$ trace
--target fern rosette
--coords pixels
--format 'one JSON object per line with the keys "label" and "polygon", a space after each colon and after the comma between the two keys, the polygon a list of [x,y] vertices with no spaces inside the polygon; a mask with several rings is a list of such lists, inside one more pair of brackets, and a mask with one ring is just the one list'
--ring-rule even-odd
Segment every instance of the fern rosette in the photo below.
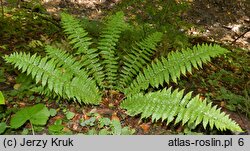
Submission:
{"label": "fern rosette", "polygon": [[144,39],[132,45],[131,51],[120,59],[117,54],[117,46],[121,33],[126,30],[127,25],[124,20],[124,15],[121,11],[107,19],[107,21],[98,41],[95,45],[88,33],[80,24],[79,20],[65,13],[62,14],[62,26],[75,53],[71,54],[66,51],[50,46],[45,46],[46,54],[45,58],[36,54],[32,55],[29,53],[15,53],[4,57],[7,62],[12,64],[24,73],[30,74],[35,81],[42,86],[44,90],[66,99],[75,100],[82,104],[99,104],[102,99],[101,91],[107,90],[118,90],[128,96],[121,104],[121,108],[126,109],[128,114],[132,116],[141,114],[141,118],[146,118],[151,117],[153,121],[162,120],[168,124],[174,121],[174,125],[179,123],[197,126],[198,124],[202,124],[205,128],[209,125],[211,129],[215,127],[220,130],[243,131],[240,127],[223,112],[215,106],[205,100],[202,101],[199,96],[191,97],[191,92],[184,95],[184,91],[176,89],[172,92],[171,88],[160,91],[143,94],[143,91],[148,89],[150,86],[154,88],[164,87],[172,81],[177,83],[181,76],[192,72],[192,68],[198,69],[202,67],[202,63],[208,63],[212,57],[216,57],[229,51],[215,44],[211,45],[206,44],[194,46],[193,48],[169,53],[167,57],[158,58],[153,61],[151,60],[157,50],[157,44],[161,41],[162,33],[158,32],[152,33]]}

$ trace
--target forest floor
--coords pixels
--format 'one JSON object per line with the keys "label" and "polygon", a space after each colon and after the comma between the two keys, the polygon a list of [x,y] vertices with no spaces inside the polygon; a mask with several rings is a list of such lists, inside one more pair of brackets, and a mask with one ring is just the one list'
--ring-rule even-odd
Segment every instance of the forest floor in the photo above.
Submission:
{"label": "forest floor", "polygon": [[[195,0],[190,3],[190,8],[187,12],[182,15],[182,19],[189,23],[195,25],[186,32],[191,36],[196,37],[193,43],[212,42],[219,43],[225,45],[231,49],[236,48],[242,48],[247,52],[243,52],[248,55],[249,63],[250,61],[250,3],[245,0],[230,0],[226,1],[220,0],[221,1],[207,0]],[[99,19],[106,15],[104,14],[113,8],[117,4],[123,0],[105,0],[101,1],[97,0],[87,0],[82,2],[80,1],[76,1],[73,3],[62,1],[53,1],[44,5],[51,10],[50,8],[55,8],[50,11],[56,15],[59,10],[65,7],[70,12],[78,16],[87,16],[91,19]],[[241,114],[235,112],[227,111],[235,121],[241,125],[245,129],[250,132],[250,120],[245,115]],[[132,125],[139,125],[144,128],[146,124],[150,127],[151,122],[138,124],[138,118],[136,123],[133,118],[128,121]],[[152,130],[147,130],[148,134],[150,133],[155,134],[160,134],[162,130],[154,130],[150,129]],[[227,67],[222,66],[218,67],[218,65],[215,70],[220,70]],[[250,73],[245,73],[249,75],[247,75],[246,81],[250,81]],[[204,77],[208,76],[202,73]],[[181,127],[178,131],[182,131]],[[58,10],[55,10],[56,7]],[[241,91],[242,89],[237,90]],[[240,74],[238,70],[238,74]]]}
{"label": "forest floor", "polygon": [[[183,78],[182,87],[197,94],[199,93],[206,97],[212,98],[213,101],[226,112],[250,135],[250,108],[243,111],[244,105],[237,105],[237,101],[233,103],[233,99],[246,101],[246,106],[250,104],[250,98],[248,92],[250,88],[250,74],[249,70],[250,64],[250,3],[246,0],[229,0],[227,1],[219,0],[215,2],[212,0],[195,0],[190,3],[190,8],[186,13],[182,14],[182,19],[194,26],[186,31],[192,38],[191,42],[194,44],[207,42],[208,43],[218,43],[226,47],[234,53],[227,61],[219,59],[213,60],[213,63],[206,65],[203,70],[197,71],[195,75],[191,77],[187,77]],[[117,119],[121,122],[122,126],[128,126],[135,129],[135,134],[139,135],[144,134],[196,134],[191,131],[185,131],[185,127],[179,125],[175,126],[171,125],[167,126],[160,122],[152,123],[151,119],[142,120],[138,117],[128,117],[123,110],[119,109],[118,105],[123,98],[123,94],[112,92],[106,92],[107,97],[103,99],[103,103],[98,107],[87,106],[83,108],[77,104],[64,103],[59,105],[55,102],[49,102],[46,106],[54,108],[66,108],[71,112],[76,114],[70,121],[64,123],[65,127],[64,132],[73,131],[73,133],[85,133],[89,131],[91,127],[86,127],[80,126],[79,120],[82,118],[86,119],[90,119],[92,115],[87,115],[87,113],[98,115],[112,119]],[[53,1],[43,0],[43,5],[52,16],[55,21],[59,20],[59,12],[66,9],[71,13],[77,16],[87,16],[91,19],[100,19],[104,17],[108,11],[112,10],[121,0],[87,0],[83,1],[77,0],[73,2],[65,0],[55,0]],[[19,86],[15,79],[16,75],[5,74],[8,80],[0,85],[0,90],[5,91],[9,91],[14,89],[18,89]],[[231,134],[230,132],[208,131],[198,126],[195,130],[195,132],[206,134]],[[57,115],[49,120],[49,124],[53,124],[57,119],[65,119],[65,113],[60,111]],[[28,105],[27,100],[34,99],[26,97],[18,103],[17,107],[22,107]],[[30,128],[31,125],[27,124],[25,128]],[[235,63],[228,65],[233,60]],[[14,104],[9,104],[9,109]],[[30,38],[35,37],[32,33]],[[15,101],[19,97],[14,97]],[[7,52],[3,54],[8,54],[11,52]],[[0,62],[1,67],[4,64]]]}

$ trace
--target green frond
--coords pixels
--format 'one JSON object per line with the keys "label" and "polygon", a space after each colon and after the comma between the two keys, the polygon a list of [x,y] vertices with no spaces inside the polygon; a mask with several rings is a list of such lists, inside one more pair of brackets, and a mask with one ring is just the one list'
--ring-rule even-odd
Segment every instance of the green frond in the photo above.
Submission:
{"label": "green frond", "polygon": [[24,53],[19,53],[15,52],[9,56],[4,57],[7,62],[12,64],[20,70],[27,73],[27,75],[31,74],[32,78],[35,79],[36,83],[41,83],[43,87],[48,87],[49,90],[54,92],[58,95],[63,97],[67,96],[68,98],[76,100],[80,103],[93,104],[97,104],[101,101],[101,97],[96,87],[94,82],[89,79],[85,71],[81,70],[78,71],[80,76],[73,76],[73,74],[67,71],[67,69],[60,66],[60,62],[56,59],[50,59],[46,57],[37,56],[36,54],[32,55]]}
{"label": "green frond", "polygon": [[76,19],[72,16],[68,14],[64,13],[61,13],[61,22],[63,29],[64,27],[64,31],[68,36],[69,41],[70,39],[70,44],[72,44],[74,49],[77,49],[77,54],[86,54],[89,48],[89,47],[92,43],[90,42],[91,38],[86,36],[88,33],[86,32],[80,24],[80,21]]}
{"label": "green frond", "polygon": [[[71,55],[66,53],[66,52],[54,47],[47,45],[45,48],[46,54],[47,52],[48,57],[55,60],[56,67],[60,67],[65,73],[67,70],[68,74],[71,74],[71,78],[73,76],[81,76],[80,73],[80,71],[82,67],[82,65],[77,61]],[[87,73],[83,74],[86,75],[87,75]]]}
{"label": "green frond", "polygon": [[62,98],[67,98],[67,96],[65,96],[63,97],[58,95],[52,91],[49,90],[48,87],[38,86],[33,88],[32,87],[31,91],[37,93],[41,95],[46,96],[50,98],[54,98],[53,99],[57,98],[61,99]]}
{"label": "green frond", "polygon": [[143,69],[143,73],[141,71],[137,77],[125,91],[126,95],[135,94],[141,91],[139,90],[144,90],[148,88],[150,84],[152,87],[157,87],[165,82],[169,83],[172,79],[176,84],[178,79],[179,79],[181,74],[186,75],[187,71],[190,73],[192,72],[192,67],[198,69],[198,67],[202,67],[202,63],[206,63],[211,60],[210,59],[211,57],[215,57],[224,53],[228,52],[228,50],[219,46],[220,45],[210,45],[204,44],[202,45],[194,46],[193,49],[182,50],[181,52],[170,52],[167,58],[163,58],[163,57],[159,60],[157,60],[150,65]]}
{"label": "green frond", "polygon": [[77,50],[76,54],[80,54],[82,57],[81,56],[81,61],[82,63],[89,75],[93,76],[99,86],[103,87],[104,74],[102,70],[103,68],[100,63],[99,55],[97,49],[93,49],[88,47],[92,44],[90,37],[87,37],[87,32],[80,25],[80,21],[76,19],[70,15],[62,12],[61,17],[62,15],[62,20],[61,22],[64,29],[64,31],[68,36],[69,41],[70,39],[70,44],[74,45],[72,46],[74,47],[72,48]]}
{"label": "green frond", "polygon": [[125,30],[126,24],[124,20],[124,14],[121,12],[119,12],[109,18],[103,30],[98,43],[98,49],[100,50],[100,54],[103,60],[104,71],[105,77],[106,86],[109,88],[111,88],[115,86],[117,81],[118,61],[118,58],[115,51],[116,49],[115,47],[119,39],[120,35],[121,32]]}
{"label": "green frond", "polygon": [[121,103],[121,107],[127,110],[128,115],[134,116],[141,113],[141,118],[145,118],[152,117],[152,121],[156,121],[160,119],[164,122],[166,119],[167,124],[175,120],[174,125],[182,121],[182,125],[187,124],[198,126],[201,122],[205,129],[209,125],[211,129],[215,126],[218,129],[222,131],[228,129],[234,131],[242,131],[238,124],[230,119],[229,116],[222,112],[214,106],[213,107],[211,103],[207,104],[205,99],[204,101],[200,100],[198,96],[191,98],[191,92],[183,96],[184,90],[180,91],[176,90],[172,92],[170,87],[169,89],[150,93],[144,95],[140,93],[129,97]]}
{"label": "green frond", "polygon": [[147,63],[151,62],[152,58],[151,58],[156,49],[157,43],[160,42],[161,39],[163,34],[159,32],[155,32],[147,37],[147,38],[138,43],[135,44],[137,45],[131,48],[133,48],[129,54],[124,57],[124,64],[123,68],[121,72],[121,77],[119,80],[121,89],[127,86],[139,72]]}
{"label": "green frond", "polygon": [[103,67],[101,63],[100,62],[98,51],[97,49],[89,49],[86,54],[81,57],[81,63],[85,68],[88,73],[88,75],[92,76],[95,80],[98,86],[100,86],[102,89],[104,86],[104,84],[103,84],[105,77],[103,70]]}

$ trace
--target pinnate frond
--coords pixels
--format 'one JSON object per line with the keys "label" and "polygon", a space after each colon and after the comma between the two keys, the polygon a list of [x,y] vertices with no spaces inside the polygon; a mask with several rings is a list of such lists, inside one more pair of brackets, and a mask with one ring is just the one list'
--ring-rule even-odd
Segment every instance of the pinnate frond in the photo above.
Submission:
{"label": "pinnate frond", "polygon": [[46,57],[37,56],[36,54],[32,55],[24,53],[19,53],[15,52],[9,56],[5,56],[5,59],[7,62],[12,64],[20,70],[27,73],[27,75],[31,74],[32,78],[34,78],[37,84],[41,82],[43,87],[48,87],[49,90],[54,92],[58,95],[64,97],[66,96],[71,99],[76,99],[80,103],[93,104],[97,104],[101,101],[101,97],[96,87],[94,82],[89,79],[85,71],[79,69],[79,76],[73,76],[73,74],[69,72],[64,68],[57,63],[59,63],[57,59],[50,59]]}
{"label": "pinnate frond", "polygon": [[125,30],[126,26],[127,26],[124,20],[124,14],[121,12],[119,12],[114,15],[110,17],[106,23],[105,27],[102,32],[100,36],[100,39],[98,43],[98,49],[100,50],[100,54],[103,60],[104,71],[105,77],[106,87],[108,88],[112,88],[116,86],[117,80],[118,62],[118,58],[116,55],[116,49],[115,47],[119,39],[120,35],[121,32]]}
{"label": "pinnate frond", "polygon": [[132,47],[132,49],[130,53],[124,57],[124,64],[123,68],[121,72],[121,77],[119,80],[120,83],[120,87],[124,87],[128,85],[132,80],[139,72],[145,65],[151,62],[152,58],[151,58],[156,49],[157,43],[161,40],[162,34],[163,33],[157,32],[154,33],[150,35],[145,39],[140,42],[136,43],[136,45]]}
{"label": "pinnate frond", "polygon": [[202,67],[202,63],[206,63],[209,62],[211,57],[215,57],[224,53],[228,52],[228,50],[219,46],[220,45],[210,45],[204,44],[202,45],[194,46],[193,49],[189,49],[175,52],[170,52],[167,58],[162,58],[153,62],[145,68],[144,69],[142,73],[141,71],[137,77],[125,91],[126,95],[135,94],[141,91],[139,90],[144,90],[148,88],[149,86],[150,85],[157,88],[159,85],[163,85],[164,82],[169,83],[171,79],[172,80],[176,83],[179,78],[180,78],[181,74],[185,75],[188,73],[186,72],[192,73],[192,67],[197,68]]}
{"label": "pinnate frond", "polygon": [[209,124],[210,128],[215,127],[220,130],[224,130],[228,129],[234,131],[242,131],[238,124],[230,119],[229,116],[222,112],[210,103],[207,103],[206,100],[202,101],[198,96],[191,98],[191,92],[183,96],[184,90],[180,91],[176,90],[172,92],[170,87],[168,90],[164,89],[160,91],[148,93],[144,95],[141,93],[131,96],[122,102],[121,107],[126,110],[129,115],[133,116],[141,114],[141,118],[145,118],[152,117],[152,121],[156,121],[160,119],[164,122],[166,119],[167,124],[175,120],[174,125],[182,121],[182,125],[187,124],[198,126],[201,122],[205,129]]}
{"label": "pinnate frond", "polygon": [[91,43],[92,45],[91,38],[87,36],[89,34],[82,28],[84,27],[80,26],[80,21],[77,19],[68,14],[62,12],[61,17],[62,15],[62,20],[61,22],[64,29],[64,31],[68,36],[69,41],[70,39],[70,44],[74,45],[73,46],[73,49],[77,49],[76,54],[80,54],[82,56],[81,58],[81,62],[82,64],[85,68],[88,74],[89,75],[93,76],[96,82],[99,86],[103,87],[104,75],[103,70],[102,72],[103,67],[101,65],[98,52],[97,49],[90,48]]}
{"label": "pinnate frond", "polygon": [[86,35],[89,34],[86,32],[80,24],[80,21],[76,19],[72,16],[68,14],[64,13],[61,13],[61,22],[63,29],[64,27],[64,31],[68,36],[69,41],[70,39],[70,44],[72,44],[74,49],[77,49],[77,54],[86,54],[89,48],[89,46],[93,43],[89,41],[92,39]]}

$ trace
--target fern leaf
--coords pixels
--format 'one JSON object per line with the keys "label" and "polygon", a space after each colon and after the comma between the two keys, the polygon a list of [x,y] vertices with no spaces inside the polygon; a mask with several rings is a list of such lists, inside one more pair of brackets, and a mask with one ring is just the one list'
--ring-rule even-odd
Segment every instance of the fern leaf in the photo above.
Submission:
{"label": "fern leaf", "polygon": [[84,66],[87,71],[89,76],[92,76],[95,80],[98,86],[103,87],[104,87],[104,84],[103,84],[105,77],[103,70],[103,67],[100,62],[99,55],[97,49],[89,49],[86,54],[81,57],[81,64]]}
{"label": "fern leaf", "polygon": [[122,12],[118,12],[107,21],[106,26],[103,30],[103,31],[100,37],[101,37],[100,41],[98,43],[98,48],[100,51],[101,57],[103,58],[103,62],[105,77],[106,84],[108,88],[111,88],[116,85],[117,78],[118,64],[118,58],[116,55],[115,49],[116,43],[117,43],[120,36],[120,34],[124,29],[125,31],[126,24],[123,18],[124,18],[124,14]]}
{"label": "fern leaf", "polygon": [[121,78],[119,79],[120,85],[121,88],[126,86],[131,82],[135,75],[137,75],[141,68],[143,68],[147,63],[148,62],[152,61],[151,60],[152,55],[155,51],[157,43],[161,40],[162,35],[163,34],[159,32],[155,32],[142,41],[136,44],[138,46],[133,47],[133,49],[131,52],[131,53],[124,57],[124,66],[121,72]]}
{"label": "fern leaf", "polygon": [[125,93],[128,95],[137,93],[148,88],[150,84],[152,87],[157,87],[165,82],[169,83],[171,79],[176,83],[177,83],[177,79],[179,79],[181,74],[186,75],[187,71],[190,73],[192,72],[192,66],[197,69],[199,68],[197,67],[202,67],[202,63],[206,63],[211,60],[209,58],[214,57],[225,53],[228,52],[227,49],[223,48],[218,45],[212,45],[202,44],[204,45],[200,45],[193,47],[193,49],[182,50],[181,52],[170,52],[167,58],[163,58],[163,57],[159,60],[157,60],[149,65],[145,68],[144,68],[143,72],[140,72],[136,79],[135,79],[127,89],[125,89]]}
{"label": "fern leaf", "polygon": [[88,33],[82,28],[79,21],[72,16],[68,14],[64,13],[61,13],[61,22],[63,29],[64,27],[64,31],[68,36],[69,41],[70,39],[70,44],[72,44],[74,45],[73,48],[76,49],[78,54],[86,54],[87,50],[88,52],[89,47],[92,43],[90,42],[91,38],[86,36]]}
{"label": "fern leaf", "polygon": [[103,87],[102,81],[103,83],[104,79],[104,74],[102,70],[103,68],[100,63],[99,55],[96,49],[89,48],[89,46],[93,43],[89,41],[92,39],[88,37],[87,36],[87,32],[80,25],[80,21],[68,14],[62,13],[61,16],[62,16],[62,20],[61,22],[64,29],[64,31],[68,36],[69,41],[70,39],[70,44],[74,45],[73,46],[73,49],[77,49],[77,50],[76,54],[80,54],[82,55],[81,60],[82,63],[86,69],[88,73],[88,75],[93,76],[99,86]]}
{"label": "fern leaf", "polygon": [[195,125],[195,126],[202,123],[205,129],[209,123],[211,128],[215,127],[220,130],[224,130],[228,129],[234,131],[242,131],[238,124],[230,119],[228,115],[216,108],[216,106],[212,107],[211,103],[207,104],[205,99],[204,101],[200,100],[198,96],[191,98],[191,93],[186,94],[188,95],[183,95],[184,91],[180,91],[176,90],[171,93],[171,88],[167,89],[163,89],[162,91],[148,93],[148,94],[144,95],[140,93],[129,97],[121,103],[121,107],[127,110],[128,115],[134,116],[141,113],[141,118],[145,118],[152,117],[152,121],[156,121],[160,119],[163,121],[166,120],[167,124],[175,120],[174,125],[182,121],[182,125],[187,124]]}
{"label": "fern leaf", "polygon": [[79,73],[82,76],[74,76],[70,73],[61,68],[57,68],[58,61],[55,59],[50,59],[47,57],[42,58],[42,57],[36,55],[32,55],[24,53],[19,53],[15,52],[9,56],[4,57],[7,62],[12,64],[16,67],[23,72],[27,72],[28,76],[30,73],[33,79],[34,78],[37,84],[41,81],[42,87],[48,87],[49,90],[54,92],[58,95],[63,97],[67,96],[68,98],[76,100],[80,103],[93,104],[97,104],[101,101],[101,97],[95,85],[87,76],[84,71],[80,70]]}
{"label": "fern leaf", "polygon": [[[63,68],[61,69],[65,71],[64,72],[68,71],[68,74],[73,74],[70,76],[83,76],[79,74],[82,67],[82,65],[78,62],[70,55],[66,53],[66,52],[54,47],[48,45],[48,46],[45,47],[45,50],[48,56],[52,59],[54,59],[57,66],[58,67]],[[84,75],[87,75],[87,73],[84,73]]]}

